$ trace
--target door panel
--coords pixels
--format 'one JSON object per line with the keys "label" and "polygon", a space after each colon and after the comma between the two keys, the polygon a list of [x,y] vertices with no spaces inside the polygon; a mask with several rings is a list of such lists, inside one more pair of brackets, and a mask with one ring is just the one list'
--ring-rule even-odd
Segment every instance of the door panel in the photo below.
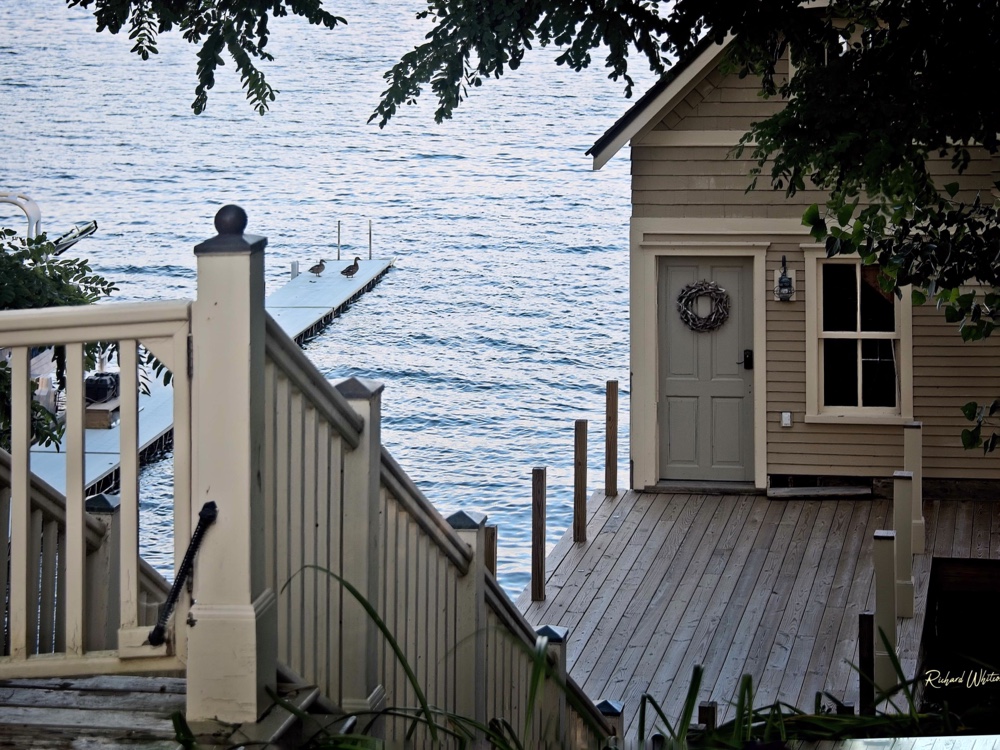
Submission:
{"label": "door panel", "polygon": [[[660,475],[663,479],[731,481],[753,481],[753,372],[742,365],[744,350],[753,349],[752,292],[752,258],[666,257],[658,261],[658,359],[659,369],[658,400]],[[677,297],[686,286],[701,280],[713,281],[726,290],[730,300],[729,318],[718,328],[709,332],[693,332],[681,320],[677,307]],[[709,298],[697,299],[697,314],[704,316],[711,311]]]}

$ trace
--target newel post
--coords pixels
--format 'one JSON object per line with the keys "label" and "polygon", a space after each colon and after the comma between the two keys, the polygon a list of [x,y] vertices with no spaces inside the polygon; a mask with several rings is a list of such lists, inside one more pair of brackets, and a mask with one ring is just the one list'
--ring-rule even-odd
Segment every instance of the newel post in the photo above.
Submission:
{"label": "newel post", "polygon": [[466,574],[458,579],[456,590],[456,629],[455,636],[457,665],[456,674],[456,712],[460,715],[482,722],[486,722],[486,625],[485,532],[486,516],[477,512],[458,511],[446,519],[462,540],[470,546],[473,556]]}
{"label": "newel post", "polygon": [[241,208],[231,205],[221,208],[214,219],[218,235],[196,246],[199,291],[192,309],[193,370],[192,457],[193,480],[191,529],[196,526],[198,512],[207,500],[218,504],[218,523],[206,536],[195,562],[193,600],[188,625],[179,624],[188,637],[187,714],[188,721],[215,719],[231,723],[255,721],[271,703],[265,689],[276,687],[277,618],[275,593],[265,585],[264,556],[263,467],[265,327],[264,308],[264,237],[244,234],[248,218]]}
{"label": "newel post", "polygon": [[[343,516],[351,532],[343,534],[343,576],[374,605],[379,601],[379,564],[381,465],[381,401],[384,385],[376,381],[354,377],[335,383],[335,388],[365,421],[358,447],[344,454]],[[379,632],[374,622],[359,602],[345,590],[343,597],[341,637],[343,643],[342,672],[344,676],[341,708],[349,712],[365,712],[382,710],[384,701],[384,688],[379,684],[378,663]]]}

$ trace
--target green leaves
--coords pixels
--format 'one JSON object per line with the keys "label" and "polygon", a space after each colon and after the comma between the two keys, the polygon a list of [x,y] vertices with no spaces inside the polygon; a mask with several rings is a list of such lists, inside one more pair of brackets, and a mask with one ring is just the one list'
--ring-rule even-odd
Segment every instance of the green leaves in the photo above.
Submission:
{"label": "green leaves", "polygon": [[[91,304],[118,290],[114,283],[93,272],[86,260],[56,256],[56,247],[43,235],[30,239],[21,238],[13,230],[0,228],[0,310],[30,309],[48,307]],[[63,429],[55,417],[36,401],[32,401],[32,437],[42,445],[58,444]],[[10,410],[11,374],[6,361],[0,362],[0,447],[10,449]],[[57,376],[61,375],[63,358],[61,348],[56,350]]]}
{"label": "green leaves", "polygon": [[135,41],[132,51],[145,60],[157,53],[156,42],[158,34],[178,27],[184,39],[198,46],[195,95],[192,108],[197,115],[207,108],[208,93],[214,86],[216,69],[224,64],[224,52],[233,61],[251,106],[263,115],[278,93],[268,82],[257,64],[274,59],[265,51],[269,38],[269,18],[294,14],[305,18],[309,23],[329,29],[347,23],[344,19],[325,10],[321,0],[205,0],[198,2],[178,2],[174,0],[66,0],[69,6],[93,7],[97,30],[118,34],[128,23],[130,39]]}

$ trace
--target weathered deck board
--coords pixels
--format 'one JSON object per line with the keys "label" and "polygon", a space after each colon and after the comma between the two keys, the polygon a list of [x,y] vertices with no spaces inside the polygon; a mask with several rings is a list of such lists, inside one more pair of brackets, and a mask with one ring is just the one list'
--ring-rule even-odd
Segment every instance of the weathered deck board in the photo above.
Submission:
{"label": "weathered deck board", "polygon": [[[877,499],[769,500],[763,496],[625,493],[602,503],[595,497],[586,543],[574,544],[568,532],[550,555],[549,602],[531,603],[524,594],[517,602],[531,623],[569,626],[568,661],[570,673],[592,698],[624,700],[626,734],[635,736],[640,697],[647,692],[674,718],[689,688],[693,666],[701,663],[705,672],[698,700],[717,700],[722,720],[732,713],[730,703],[743,673],[753,676],[758,706],[780,699],[811,711],[817,692],[826,691],[844,701],[858,701],[857,646],[859,613],[874,606],[872,534],[892,524],[891,501]],[[927,599],[932,556],[1000,559],[1000,506],[970,500],[925,502],[928,553],[913,557],[916,617],[898,620],[900,659],[909,675],[916,669]]]}
{"label": "weathered deck board", "polygon": [[185,706],[184,681],[174,678],[118,677],[7,680],[0,683],[0,746],[29,749],[88,748],[95,750],[171,750],[178,748],[171,716],[176,711],[183,711]]}

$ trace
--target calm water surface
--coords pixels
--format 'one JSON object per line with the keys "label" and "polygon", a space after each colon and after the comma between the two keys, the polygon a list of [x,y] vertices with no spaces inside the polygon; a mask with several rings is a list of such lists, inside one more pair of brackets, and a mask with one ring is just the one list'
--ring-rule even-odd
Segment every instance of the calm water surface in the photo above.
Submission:
{"label": "calm water surface", "polygon": [[[515,596],[527,584],[530,567],[530,472],[534,466],[548,466],[548,542],[554,543],[571,522],[573,420],[591,419],[590,488],[603,486],[603,383],[616,378],[622,385],[621,484],[627,482],[628,370],[627,218],[629,213],[628,160],[620,157],[595,174],[584,152],[627,107],[619,85],[604,79],[600,68],[576,74],[553,65],[553,53],[540,49],[503,81],[490,81],[444,125],[434,125],[431,98],[399,115],[384,131],[366,123],[383,88],[382,73],[426,33],[413,0],[349,0],[334,7],[350,24],[330,33],[287,18],[272,23],[270,81],[281,91],[268,116],[256,116],[246,103],[230,64],[220,71],[205,115],[191,115],[196,53],[175,35],[161,38],[159,55],[144,63],[132,54],[126,36],[96,35],[89,13],[58,0],[0,0],[6,30],[0,40],[0,190],[25,192],[41,204],[44,228],[57,235],[75,221],[97,219],[100,232],[77,247],[106,276],[119,282],[118,301],[190,298],[196,293],[194,245],[214,234],[211,220],[219,206],[235,201],[249,212],[249,232],[267,235],[267,289],[281,285],[293,260],[307,265],[335,253],[337,220],[343,223],[344,256],[367,253],[368,219],[373,220],[375,255],[397,257],[397,268],[306,349],[327,377],[365,376],[385,382],[383,441],[444,515],[462,507],[483,512],[500,527],[499,581]],[[144,554],[169,573],[171,491],[167,461],[148,467],[143,480]],[[0,223],[23,229],[19,212],[0,205]]]}

